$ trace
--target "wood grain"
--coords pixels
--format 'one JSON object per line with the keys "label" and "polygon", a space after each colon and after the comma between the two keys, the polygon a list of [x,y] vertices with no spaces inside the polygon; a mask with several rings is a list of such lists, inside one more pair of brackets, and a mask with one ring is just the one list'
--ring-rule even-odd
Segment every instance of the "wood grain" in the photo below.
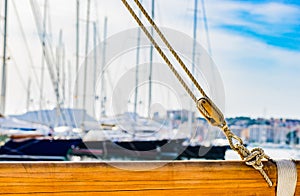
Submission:
{"label": "wood grain", "polygon": [[[260,174],[252,168],[239,161],[174,161],[172,162],[79,162],[28,162],[0,163],[0,191],[1,195],[28,195],[32,194],[47,195],[143,195],[229,195],[275,195],[276,189],[276,168],[274,164],[270,162],[264,163],[267,172],[275,185],[270,189]],[[300,195],[300,161],[297,161],[298,177],[296,195]],[[154,169],[146,169],[144,168],[154,167]]]}

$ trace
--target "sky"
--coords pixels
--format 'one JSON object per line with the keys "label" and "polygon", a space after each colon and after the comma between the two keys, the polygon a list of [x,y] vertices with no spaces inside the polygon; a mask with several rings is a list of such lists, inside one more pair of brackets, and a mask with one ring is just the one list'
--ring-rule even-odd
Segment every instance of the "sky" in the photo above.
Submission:
{"label": "sky", "polygon": [[[300,119],[300,64],[300,2],[295,0],[210,0],[204,1],[199,0],[198,9],[198,22],[197,41],[206,49],[211,48],[211,56],[221,75],[225,91],[224,101],[225,105],[224,112],[226,117],[245,116],[256,117],[295,118]],[[37,8],[43,13],[44,0],[21,1],[11,0],[9,4],[8,29],[8,53],[10,57],[8,64],[8,77],[6,113],[11,114],[22,113],[26,111],[27,88],[29,77],[31,79],[29,111],[39,109],[40,99],[39,91],[42,50],[30,2],[36,2]],[[67,72],[67,83],[74,88],[75,62],[75,23],[76,0],[61,1],[57,0],[50,0],[48,6],[47,38],[55,49],[59,42],[59,30],[63,31],[63,40],[66,51],[65,57],[72,71]],[[107,33],[108,37],[137,26],[120,0],[91,0],[91,21],[97,23],[99,40],[103,40],[103,29],[104,17],[108,17],[108,26]],[[159,26],[176,30],[192,36],[193,30],[193,20],[194,0],[164,0],[155,2],[155,20]],[[55,99],[48,72],[45,72],[42,104],[44,108],[50,108],[55,106]],[[86,1],[81,1],[80,20],[80,64],[83,64],[85,45]],[[203,15],[203,2],[205,7],[208,29],[208,34],[206,33]],[[146,9],[150,9],[151,0],[144,0],[143,3]],[[1,17],[0,26],[1,35],[3,35],[3,17]],[[1,16],[3,16],[3,0],[0,2]],[[19,21],[23,29],[26,41],[22,37]],[[94,48],[90,37],[89,52]],[[89,32],[92,36],[92,24]],[[1,56],[3,51],[1,38]],[[72,98],[67,93],[67,99]]]}

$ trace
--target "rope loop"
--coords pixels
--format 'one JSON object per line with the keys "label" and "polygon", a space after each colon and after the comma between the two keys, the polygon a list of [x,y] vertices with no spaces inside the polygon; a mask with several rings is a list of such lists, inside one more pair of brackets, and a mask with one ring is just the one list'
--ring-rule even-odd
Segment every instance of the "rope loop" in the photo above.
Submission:
{"label": "rope loop", "polygon": [[255,148],[251,150],[247,149],[243,143],[242,139],[236,135],[231,131],[227,125],[221,128],[224,132],[229,142],[230,147],[240,155],[241,159],[245,161],[246,165],[252,166],[252,167],[260,172],[265,179],[269,186],[271,187],[273,183],[272,182],[266,173],[263,169],[263,165],[262,160],[265,159],[270,159],[270,157],[265,154],[262,148]]}
{"label": "rope loop", "polygon": [[254,148],[255,149],[251,150],[251,153],[246,157],[245,158],[245,162],[247,165],[251,165],[252,166],[256,169],[259,170],[263,169],[263,166],[262,161],[265,157],[265,155],[264,151],[260,148]]}
{"label": "rope loop", "polygon": [[[227,124],[222,128],[229,142],[230,147],[234,150],[237,151],[239,151],[241,147],[242,148],[244,147],[242,139],[236,135],[232,133],[227,125]],[[235,141],[237,142],[234,142]]]}

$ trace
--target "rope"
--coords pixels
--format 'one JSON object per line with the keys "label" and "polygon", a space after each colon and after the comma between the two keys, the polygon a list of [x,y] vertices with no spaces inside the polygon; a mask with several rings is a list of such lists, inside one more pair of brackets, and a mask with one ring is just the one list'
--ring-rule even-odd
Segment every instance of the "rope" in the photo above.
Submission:
{"label": "rope", "polygon": [[[242,139],[237,136],[231,132],[227,125],[225,125],[222,129],[224,132],[229,142],[231,149],[235,151],[240,155],[241,159],[245,161],[246,165],[252,166],[255,169],[259,171],[266,181],[271,188],[273,184],[271,180],[263,169],[263,165],[262,160],[265,159],[269,160],[270,158],[269,156],[264,153],[263,149],[259,148],[255,148],[250,151],[244,145]],[[233,143],[235,139],[236,143]]]}
{"label": "rope", "polygon": [[199,91],[204,97],[198,100],[171,63],[160,47],[157,43],[128,3],[127,4],[127,0],[122,0],[123,3],[140,27],[154,46],[158,52],[167,64],[176,77],[193,100],[196,103],[199,110],[209,123],[213,125],[221,128],[226,136],[229,142],[230,147],[239,154],[242,160],[248,165],[259,171],[266,181],[270,187],[273,185],[270,179],[263,169],[262,159],[271,159],[264,152],[261,148],[255,148],[250,151],[245,147],[241,138],[231,132],[227,125],[223,115],[221,111],[217,107],[208,97],[202,88],[181,59],[154,22],[142,5],[138,0],[133,0],[151,25],[177,61],[193,83]]}
{"label": "rope", "polygon": [[134,0],[134,1],[137,5],[141,11],[148,21],[150,23],[157,33],[169,50],[173,55],[177,61],[181,66],[193,83],[199,91],[204,97],[208,97],[207,96],[205,92],[199,84],[195,78],[184,63],[176,52],[159,29],[152,18],[150,16],[139,1],[138,0]]}
{"label": "rope", "polygon": [[292,196],[296,193],[295,192],[297,181],[297,171],[296,164],[291,160],[275,160],[277,167],[278,174],[277,187],[277,195],[280,196]]}
{"label": "rope", "polygon": [[[168,58],[151,35],[144,25],[127,2],[126,0],[122,0],[122,1],[132,16],[136,21],[140,27],[143,31],[154,46],[163,59],[167,64],[176,77],[193,100],[196,104],[197,103],[197,99],[196,97],[186,84],[183,79],[173,66]],[[151,17],[150,19],[152,20]]]}

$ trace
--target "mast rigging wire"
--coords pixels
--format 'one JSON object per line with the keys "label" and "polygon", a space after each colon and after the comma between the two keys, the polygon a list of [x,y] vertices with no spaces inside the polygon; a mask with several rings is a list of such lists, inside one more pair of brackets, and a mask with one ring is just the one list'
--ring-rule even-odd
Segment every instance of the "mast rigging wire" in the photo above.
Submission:
{"label": "mast rigging wire", "polygon": [[33,75],[35,79],[34,81],[37,86],[38,89],[40,86],[39,81],[38,83],[38,78],[35,68],[34,70],[34,65],[32,56],[31,51],[29,48],[29,46],[25,33],[21,20],[19,14],[18,10],[15,3],[15,0],[12,0],[12,3],[15,13],[17,19],[21,34],[21,36],[24,42],[26,50],[27,51],[30,64]]}

